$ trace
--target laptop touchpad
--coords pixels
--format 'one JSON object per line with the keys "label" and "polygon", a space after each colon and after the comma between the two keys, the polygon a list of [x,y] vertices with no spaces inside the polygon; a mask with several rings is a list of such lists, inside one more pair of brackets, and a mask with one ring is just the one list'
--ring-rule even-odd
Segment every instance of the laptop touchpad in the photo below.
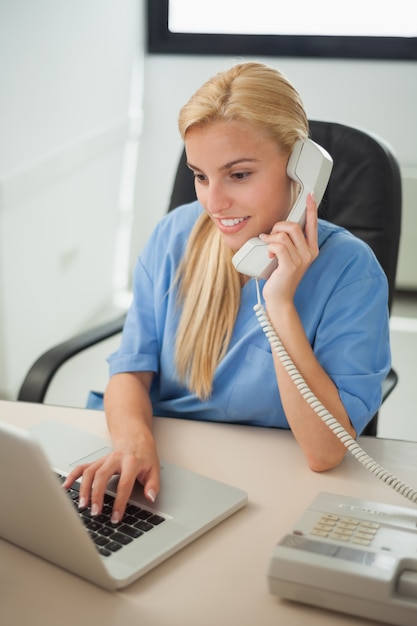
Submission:
{"label": "laptop touchpad", "polygon": [[94,461],[98,459],[112,451],[111,447],[103,447],[88,455],[75,461],[69,463],[70,467],[75,467],[79,465],[89,463]]}

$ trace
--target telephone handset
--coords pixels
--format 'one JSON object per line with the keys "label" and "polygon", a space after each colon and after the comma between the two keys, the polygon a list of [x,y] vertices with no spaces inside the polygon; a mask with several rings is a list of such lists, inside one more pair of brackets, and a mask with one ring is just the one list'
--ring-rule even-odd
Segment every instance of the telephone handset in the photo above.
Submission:
{"label": "telephone handset", "polygon": [[[308,138],[307,140],[297,140],[288,161],[287,168],[287,175],[300,185],[300,192],[286,220],[299,223],[304,229],[307,194],[314,191],[317,207],[320,204],[329,180],[334,162],[326,150]],[[276,258],[270,258],[268,252],[267,245],[257,237],[253,237],[234,255],[232,261],[237,271],[243,274],[256,278],[267,279],[276,268],[278,262]]]}

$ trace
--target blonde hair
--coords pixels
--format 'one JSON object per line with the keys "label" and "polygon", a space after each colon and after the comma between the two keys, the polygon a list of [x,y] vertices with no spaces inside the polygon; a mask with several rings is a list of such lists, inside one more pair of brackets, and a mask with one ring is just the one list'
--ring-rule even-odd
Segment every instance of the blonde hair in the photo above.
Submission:
{"label": "blonde hair", "polygon": [[[211,395],[215,370],[227,351],[233,331],[240,303],[241,284],[239,275],[231,263],[233,252],[225,244],[208,214],[204,212],[197,221],[191,233],[183,260],[178,270],[179,292],[178,301],[182,309],[177,333],[175,351],[175,362],[180,379],[203,401]],[[278,144],[281,150],[289,155],[296,140],[308,138],[308,122],[300,96],[288,80],[279,71],[259,63],[244,63],[218,74],[206,82],[181,109],[179,116],[179,130],[184,141],[188,130],[197,125],[202,126],[217,121],[245,121],[258,128]]]}

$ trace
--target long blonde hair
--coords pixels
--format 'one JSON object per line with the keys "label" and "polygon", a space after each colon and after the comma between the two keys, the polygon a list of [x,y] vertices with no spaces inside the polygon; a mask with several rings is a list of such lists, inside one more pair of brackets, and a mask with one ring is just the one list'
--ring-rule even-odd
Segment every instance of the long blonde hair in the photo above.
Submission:
{"label": "long blonde hair", "polygon": [[[225,244],[208,214],[204,212],[197,221],[191,233],[183,260],[178,270],[179,292],[178,302],[182,309],[176,338],[175,359],[177,370],[181,380],[203,401],[211,395],[215,370],[227,351],[233,331],[240,303],[241,284],[239,275],[231,263],[233,252]],[[184,141],[188,130],[197,125],[202,126],[215,121],[245,121],[260,129],[276,142],[282,151],[289,155],[296,140],[308,137],[308,122],[300,96],[286,78],[279,71],[259,63],[244,63],[218,74],[206,82],[181,109],[179,117],[179,130]]]}

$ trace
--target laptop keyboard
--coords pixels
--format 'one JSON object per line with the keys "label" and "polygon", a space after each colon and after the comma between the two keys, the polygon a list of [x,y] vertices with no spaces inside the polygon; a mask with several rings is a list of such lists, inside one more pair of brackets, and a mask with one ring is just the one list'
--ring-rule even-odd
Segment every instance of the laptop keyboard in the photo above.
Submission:
{"label": "laptop keyboard", "polygon": [[[111,522],[112,509],[115,498],[109,494],[105,494],[102,512],[98,515],[92,517],[90,506],[79,510],[79,483],[75,482],[67,492],[68,496],[73,503],[75,508],[86,528],[98,551],[103,557],[108,557],[155,528],[164,522],[166,518],[132,504],[128,504],[124,517],[119,523],[115,524]],[[65,481],[65,476],[57,474],[61,482]]]}

